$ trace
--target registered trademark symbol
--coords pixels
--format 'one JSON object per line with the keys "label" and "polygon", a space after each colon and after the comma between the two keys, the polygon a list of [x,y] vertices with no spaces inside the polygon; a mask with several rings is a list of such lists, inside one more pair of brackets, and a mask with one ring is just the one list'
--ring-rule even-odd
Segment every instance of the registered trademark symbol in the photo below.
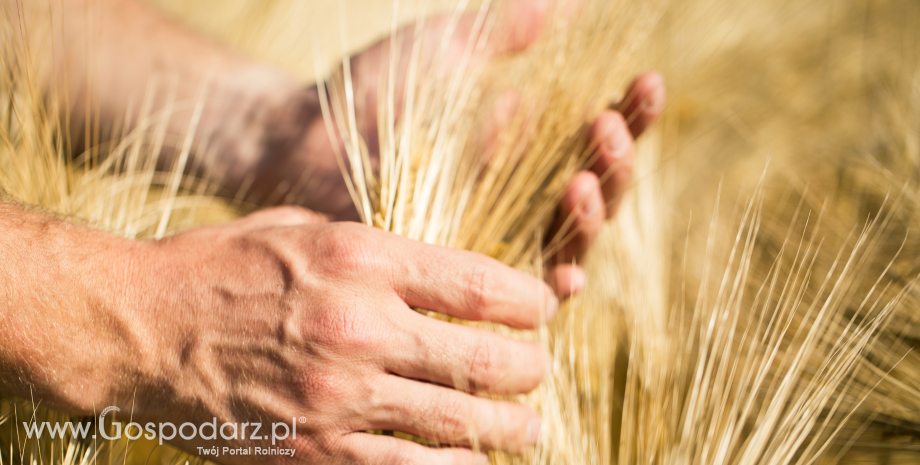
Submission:
{"label": "registered trademark symbol", "polygon": [[302,416],[298,418],[299,423],[303,424],[307,422],[307,418],[304,416]]}

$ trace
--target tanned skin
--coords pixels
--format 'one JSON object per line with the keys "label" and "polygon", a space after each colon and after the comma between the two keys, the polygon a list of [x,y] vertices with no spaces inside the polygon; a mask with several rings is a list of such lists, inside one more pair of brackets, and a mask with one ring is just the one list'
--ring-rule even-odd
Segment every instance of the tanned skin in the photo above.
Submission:
{"label": "tanned skin", "polygon": [[[220,456],[225,463],[301,463],[468,464],[483,459],[468,448],[471,430],[480,448],[520,452],[536,443],[540,431],[538,413],[522,405],[478,397],[453,388],[464,386],[476,393],[520,394],[539,385],[549,358],[538,345],[424,317],[410,308],[421,307],[464,319],[491,321],[526,330],[544,323],[556,311],[558,299],[584,287],[584,273],[570,262],[586,252],[605,219],[613,215],[630,181],[635,139],[658,116],[664,103],[663,80],[655,72],[639,76],[627,91],[628,100],[597,117],[589,134],[599,153],[596,164],[573,179],[558,209],[560,221],[574,215],[577,232],[549,274],[549,285],[482,255],[419,243],[349,221],[356,217],[333,154],[333,143],[323,126],[316,91],[279,71],[236,54],[189,31],[137,0],[109,0],[86,5],[83,0],[54,0],[44,19],[54,23],[54,54],[48,56],[48,93],[68,94],[74,141],[81,140],[83,115],[94,113],[105,127],[123,116],[131,100],[139,100],[153,75],[175,84],[177,101],[194,101],[204,81],[212,87],[199,128],[212,137],[212,151],[194,155],[205,169],[222,172],[223,191],[230,196],[246,184],[253,199],[269,201],[279,185],[297,185],[300,173],[311,172],[316,179],[291,200],[299,205],[270,208],[226,224],[196,229],[158,241],[132,241],[60,220],[14,204],[0,202],[0,391],[76,414],[89,414],[114,404],[140,422],[285,422],[304,416],[296,435],[275,446],[297,449],[295,457]],[[502,12],[505,28],[479,60],[522,50],[538,37],[548,8],[543,1],[509,1]],[[355,79],[373,97],[384,47],[381,42],[354,57]],[[367,430],[397,430],[455,445],[436,450],[392,437],[367,434]],[[170,441],[179,448],[266,445],[243,437],[234,441]],[[170,123],[170,134],[183,135],[190,120],[180,112]],[[15,19],[29,0],[4,0],[3,7]],[[375,126],[376,112],[359,115],[362,125]],[[86,111],[87,96],[97,103],[98,113]],[[94,10],[90,33],[84,15]],[[470,18],[463,18],[459,31],[469,30]],[[432,21],[430,34],[444,22]],[[162,91],[156,106],[166,102]]]}

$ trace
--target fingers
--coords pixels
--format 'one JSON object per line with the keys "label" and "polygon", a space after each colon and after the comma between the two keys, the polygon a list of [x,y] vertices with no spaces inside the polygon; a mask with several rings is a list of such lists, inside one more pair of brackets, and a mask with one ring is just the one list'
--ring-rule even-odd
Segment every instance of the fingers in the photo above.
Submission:
{"label": "fingers", "polygon": [[462,319],[491,321],[518,328],[534,328],[549,320],[555,313],[559,303],[551,289],[539,279],[504,265],[493,259],[471,252],[429,245],[413,241],[406,241],[407,250],[403,250],[403,270],[397,270],[394,286],[402,299],[409,305],[439,312]]}
{"label": "fingers", "polygon": [[606,206],[606,215],[609,219],[617,213],[622,197],[629,185],[632,173],[635,150],[634,142],[660,115],[665,103],[665,88],[662,76],[654,71],[638,76],[630,86],[625,97],[616,107],[616,111],[611,110],[603,113],[596,119],[591,128],[591,137],[593,146],[597,147],[596,160],[590,170],[598,176]]}
{"label": "fingers", "polygon": [[520,454],[537,443],[540,427],[540,418],[533,409],[519,404],[477,397],[444,387],[388,375],[380,382],[384,391],[400,394],[387,397],[370,416],[369,428],[404,432],[444,444],[466,446],[474,444],[486,450],[499,450]]}
{"label": "fingers", "polygon": [[537,387],[542,380],[549,358],[545,351],[537,344],[513,339],[480,329],[462,326],[426,317],[406,309],[411,315],[398,315],[398,324],[404,328],[394,342],[405,347],[395,347],[382,356],[384,368],[405,378],[418,379],[456,388],[464,391],[508,395],[530,392]]}
{"label": "fingers", "polygon": [[[596,237],[605,218],[611,218],[617,213],[624,194],[630,185],[632,175],[635,151],[635,139],[659,116],[664,104],[665,95],[663,79],[657,72],[642,74],[631,84],[623,101],[615,106],[617,110],[604,111],[592,124],[590,134],[592,147],[597,147],[591,171],[579,173],[572,181],[559,206],[559,213],[551,230],[550,253],[555,255],[553,264],[565,264],[583,255]],[[572,290],[580,277],[570,267],[554,270],[551,275],[562,288],[556,287],[560,295]],[[598,198],[602,199],[603,214],[598,217],[592,216]]]}
{"label": "fingers", "polygon": [[[560,202],[558,213],[551,232],[547,250],[553,257],[552,265],[568,264],[584,255],[599,233],[605,219],[613,217],[617,213],[623,196],[629,186],[632,174],[634,154],[634,141],[626,121],[620,113],[609,110],[600,115],[594,122],[590,130],[591,146],[596,147],[595,160],[590,170],[581,172],[574,177]],[[566,273],[563,268],[559,273]]]}
{"label": "fingers", "polygon": [[346,435],[340,444],[345,451],[347,458],[346,463],[363,464],[401,465],[407,464],[456,465],[488,465],[488,457],[484,454],[461,448],[431,448],[406,440],[393,437],[357,432]]}
{"label": "fingers", "polygon": [[660,115],[665,103],[665,89],[663,76],[655,72],[650,72],[641,75],[634,80],[624,98],[615,108],[625,118],[633,138],[638,138],[647,127]]}

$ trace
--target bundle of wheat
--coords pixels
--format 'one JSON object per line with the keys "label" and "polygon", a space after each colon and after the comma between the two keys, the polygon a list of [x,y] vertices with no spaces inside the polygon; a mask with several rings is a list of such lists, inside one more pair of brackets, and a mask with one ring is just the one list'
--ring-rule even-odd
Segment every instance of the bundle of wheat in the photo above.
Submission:
{"label": "bundle of wheat", "polygon": [[[765,132],[747,132],[745,121],[709,109],[749,103],[736,95],[789,96],[789,114],[814,115],[813,99],[803,103],[788,89],[753,92],[738,75],[784,45],[792,58],[804,39],[781,36],[811,28],[824,10],[813,6],[781,27],[784,9],[771,2],[748,2],[739,9],[699,0],[662,5],[656,2],[586,1],[576,16],[562,12],[535,48],[497,69],[475,66],[467,58],[487,41],[493,25],[487,4],[481,8],[459,70],[443,77],[437,51],[443,42],[401,32],[398,11],[390,24],[390,65],[382,73],[379,164],[372,162],[354,117],[354,91],[347,59],[330,80],[320,80],[330,133],[344,141],[343,161],[358,210],[367,224],[425,241],[484,253],[534,273],[543,271],[543,258],[566,240],[566,231],[546,242],[542,237],[567,178],[591,161],[593,149],[584,145],[585,118],[597,113],[644,60],[637,52],[646,45],[680,86],[660,138],[643,142],[634,190],[591,261],[591,287],[561,310],[554,324],[531,334],[512,334],[542,341],[555,357],[550,376],[537,392],[521,400],[541,409],[544,433],[536,449],[524,458],[493,454],[493,463],[808,463],[835,459],[861,436],[879,408],[888,418],[915,423],[918,362],[910,351],[915,295],[912,270],[886,241],[911,223],[912,197],[858,205],[849,217],[838,200],[822,211],[819,203],[832,192],[819,178],[801,204],[787,200],[800,185],[791,186],[784,197],[763,191],[773,183],[759,181],[751,200],[732,212],[712,214],[731,226],[692,227],[686,239],[673,233],[676,214],[713,201],[720,183],[693,164],[741,174],[728,182],[759,177],[765,165],[747,154],[780,153],[781,172],[827,158],[816,157],[793,163],[809,146],[793,148],[788,136],[766,141],[761,134],[780,134],[789,126],[762,124]],[[127,135],[113,127],[106,141],[96,134],[94,149],[75,162],[66,158],[66,141],[53,98],[43,102],[27,63],[31,50],[5,52],[23,62],[4,62],[4,103],[0,185],[12,199],[131,237],[156,237],[234,214],[208,195],[209,183],[184,176],[183,155],[169,174],[154,171],[168,109],[154,113],[148,104],[159,87],[152,85],[136,119],[145,123]],[[231,4],[219,8],[227,17],[199,16],[214,31],[234,31],[238,45],[258,49],[282,42],[289,50],[272,58],[303,74],[314,49],[292,52],[288,46],[303,28],[291,28],[295,2],[237,4],[259,15],[235,15]],[[84,463],[127,459],[127,444],[114,445],[105,459],[90,444],[18,444],[9,436],[12,463]],[[476,153],[488,107],[511,87],[521,101],[486,162]],[[800,61],[783,66],[767,83],[823,83]],[[841,132],[852,126],[829,124],[813,132],[857,146],[858,134]],[[898,193],[907,179],[888,175],[859,192],[884,193],[893,186]],[[396,63],[408,63],[408,83],[402,92]],[[6,416],[24,411],[21,402],[4,401]],[[915,157],[917,135],[910,133],[903,152]],[[814,228],[809,211],[821,211],[824,228]],[[764,24],[740,32],[726,27],[756,21]],[[195,460],[160,452],[159,460]],[[660,36],[644,40],[658,22]],[[862,172],[846,171],[861,180],[874,179]],[[190,15],[197,6],[183,4]]]}
{"label": "bundle of wheat", "polygon": [[[528,54],[502,67],[500,80],[494,70],[469,65],[474,50],[486,47],[492,22],[487,5],[481,8],[459,67],[443,79],[438,74],[446,65],[439,61],[452,40],[400,32],[394,21],[388,46],[390,60],[381,73],[386,95],[380,95],[380,120],[376,136],[380,146],[377,163],[373,162],[355,119],[355,95],[362,93],[353,87],[349,60],[329,82],[319,81],[321,93],[330,95],[324,107],[332,138],[342,138],[350,173],[350,189],[365,223],[418,240],[476,251],[537,274],[542,270],[542,236],[570,177],[590,163],[593,149],[585,146],[586,116],[603,110],[609,89],[622,86],[643,31],[649,30],[659,6],[653,3],[597,2],[584,5],[585,13],[572,25],[559,21]],[[530,457],[494,456],[495,463],[593,463],[610,454],[609,440],[598,435],[609,422],[609,413],[592,419],[597,412],[610,412],[608,396],[599,396],[600,405],[577,401],[583,390],[584,377],[574,376],[575,362],[564,357],[553,367],[558,374],[526,400],[543,411],[545,437]],[[486,161],[482,161],[478,134],[489,115],[478,111],[507,89],[516,89],[520,104]],[[495,325],[482,325],[492,330],[540,340],[559,356],[571,351],[586,353],[581,369],[604,370],[593,358],[595,351],[609,353],[608,347],[577,346],[586,342],[570,336],[572,321],[563,319],[564,324],[531,335]],[[622,71],[593,59],[601,48],[623,67]],[[401,68],[407,68],[406,85],[394,81]],[[564,228],[556,241],[548,241],[548,251],[566,238]],[[424,28],[424,19],[415,27]]]}
{"label": "bundle of wheat", "polygon": [[[852,386],[861,353],[875,344],[879,331],[899,308],[907,288],[893,295],[872,285],[861,294],[867,257],[877,255],[878,238],[888,221],[869,225],[839,264],[840,253],[816,290],[810,286],[815,261],[824,256],[813,243],[800,244],[791,265],[782,267],[782,253],[758,282],[761,286],[754,301],[744,300],[748,272],[757,251],[759,216],[747,207],[735,249],[721,249],[730,256],[719,289],[709,298],[707,281],[713,272],[707,265],[713,251],[694,264],[703,277],[699,299],[688,315],[666,309],[667,286],[635,261],[618,261],[628,275],[642,277],[644,283],[621,295],[637,298],[620,307],[629,316],[628,333],[632,339],[623,418],[617,443],[621,463],[758,463],[767,455],[771,463],[812,462],[821,458],[872,386]],[[562,92],[572,85],[563,77],[542,82],[538,78],[552,73],[527,70],[521,73],[540,93],[526,100],[548,99],[547,107],[562,109],[534,117],[532,109],[519,110],[497,158],[477,170],[465,164],[476,155],[461,156],[469,137],[463,137],[475,115],[465,115],[454,95],[462,95],[464,73],[455,74],[445,87],[443,105],[433,95],[432,78],[421,80],[419,106],[413,107],[414,88],[406,92],[401,138],[393,119],[378,130],[382,148],[378,181],[356,124],[342,116],[355,114],[348,63],[330,92],[335,105],[325,113],[344,140],[357,202],[367,223],[415,238],[480,251],[521,267],[539,236],[530,221],[550,212],[513,207],[538,193],[518,184],[513,173],[523,173],[531,183],[552,188],[588,161],[574,146],[555,153],[556,146],[578,140],[564,123],[590,111],[591,100],[579,102],[586,89],[604,88],[604,78],[590,73],[579,74],[575,95]],[[597,43],[579,41],[578,37],[602,38],[610,19],[596,20],[615,13],[618,18],[628,17],[631,11],[622,4],[609,11],[592,11],[566,34],[565,49],[552,49],[554,36],[548,39],[551,60],[530,57],[535,66],[583,66],[579,59]],[[551,435],[526,462],[598,462],[611,453],[587,456]],[[557,407],[561,393],[543,388],[532,402],[553,420],[566,416],[547,409]],[[650,262],[666,245],[642,248],[643,238],[620,237],[630,250],[642,250]],[[846,318],[852,302],[874,301],[856,318]],[[571,377],[571,367],[560,363],[552,379]],[[394,115],[393,94],[384,99],[382,114]],[[495,231],[465,240],[465,231]],[[474,228],[463,228],[469,204]],[[691,369],[668,362],[686,357]],[[607,441],[586,442],[594,452]],[[609,51],[627,41],[610,40]],[[411,131],[420,131],[426,139],[414,140]],[[551,179],[539,177],[549,164]],[[658,224],[643,231],[654,237]],[[663,263],[651,268],[658,271],[669,268]],[[415,43],[413,57],[422,55]],[[571,385],[588,384],[576,378]],[[604,406],[585,406],[588,412]],[[566,111],[575,101],[577,111]]]}

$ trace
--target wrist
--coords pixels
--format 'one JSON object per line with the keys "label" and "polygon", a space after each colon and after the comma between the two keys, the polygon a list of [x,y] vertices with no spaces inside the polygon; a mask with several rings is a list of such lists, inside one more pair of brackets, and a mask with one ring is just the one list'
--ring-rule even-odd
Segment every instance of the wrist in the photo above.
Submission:
{"label": "wrist", "polygon": [[315,185],[318,179],[327,178],[331,175],[340,177],[338,165],[335,159],[323,118],[316,86],[302,87],[289,89],[284,98],[268,103],[262,136],[258,143],[259,157],[249,173],[253,177],[251,188],[255,200],[265,204],[293,203],[304,204],[314,193],[301,191],[306,197],[294,198],[299,188],[309,180]]}
{"label": "wrist", "polygon": [[[299,84],[273,69],[254,68],[247,71],[224,72],[227,76],[218,87],[215,109],[224,107],[231,111],[212,112],[212,130],[214,143],[210,152],[221,158],[212,172],[221,173],[224,195],[233,198],[244,198],[251,203],[265,205],[290,204],[299,205],[341,220],[357,220],[357,214],[335,155],[337,149],[342,152],[341,141],[331,141],[323,116],[317,87]],[[243,85],[238,83],[241,76],[252,76],[251,83]]]}
{"label": "wrist", "polygon": [[7,393],[28,398],[71,413],[89,413],[109,405],[118,383],[126,377],[126,367],[131,353],[143,352],[137,322],[133,321],[117,290],[128,278],[123,263],[127,251],[137,243],[10,205],[0,205],[3,214],[0,243],[4,245],[0,252],[5,265],[0,271],[0,279],[6,286],[1,313],[5,313],[0,330],[0,388]]}
{"label": "wrist", "polygon": [[194,333],[194,321],[181,319],[192,313],[187,301],[195,299],[186,292],[192,277],[186,264],[187,257],[165,253],[164,241],[133,241],[119,238],[116,245],[108,248],[108,253],[96,261],[86,260],[83,283],[89,307],[95,310],[100,325],[106,328],[99,333],[106,349],[104,355],[107,365],[98,378],[97,404],[103,406],[115,405],[138,418],[159,418],[176,400],[181,363],[181,341],[190,339],[189,335]]}
{"label": "wrist", "polygon": [[70,330],[74,338],[68,359],[70,375],[68,380],[61,380],[69,401],[78,412],[97,412],[110,405],[129,406],[136,397],[143,394],[143,384],[157,368],[157,341],[150,329],[150,321],[141,311],[141,305],[148,297],[141,284],[150,279],[149,256],[150,242],[130,240],[87,228],[81,228],[80,233],[66,237],[62,242],[77,240],[61,248],[70,252],[60,260],[62,268],[70,270],[75,295],[79,296],[83,311],[74,316],[79,318]]}
{"label": "wrist", "polygon": [[261,192],[267,184],[277,180],[272,178],[277,175],[272,168],[276,162],[285,162],[294,153],[308,128],[317,121],[323,121],[315,88],[302,85],[283,73],[270,67],[251,65],[235,66],[221,71],[215,80],[202,120],[200,133],[211,140],[209,153],[213,153],[211,172],[222,173],[223,183],[228,195],[235,196],[241,187],[262,200],[269,194]]}

